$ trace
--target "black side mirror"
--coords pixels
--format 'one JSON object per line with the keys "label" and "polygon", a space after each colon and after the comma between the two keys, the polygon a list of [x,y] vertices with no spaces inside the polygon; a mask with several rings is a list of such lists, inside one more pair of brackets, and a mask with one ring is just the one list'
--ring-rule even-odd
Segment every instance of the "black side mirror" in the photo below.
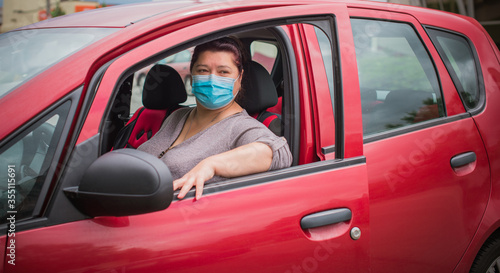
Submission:
{"label": "black side mirror", "polygon": [[124,216],[142,214],[166,209],[173,200],[173,180],[167,166],[157,158],[145,152],[131,149],[120,149],[106,154],[100,157],[94,162],[87,169],[79,186],[63,189],[66,195],[79,210],[90,216]]}

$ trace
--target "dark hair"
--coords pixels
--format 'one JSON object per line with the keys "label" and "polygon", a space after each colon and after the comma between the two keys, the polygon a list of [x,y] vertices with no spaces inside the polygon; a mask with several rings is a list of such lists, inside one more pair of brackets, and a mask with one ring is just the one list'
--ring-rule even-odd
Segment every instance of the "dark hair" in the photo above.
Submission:
{"label": "dark hair", "polygon": [[235,63],[241,75],[243,69],[246,64],[247,59],[245,51],[243,45],[239,39],[235,37],[229,36],[230,37],[225,37],[202,44],[195,47],[192,57],[190,65],[190,71],[192,71],[194,65],[198,59],[201,53],[207,51],[215,51],[213,52],[221,51],[233,53],[235,57]]}

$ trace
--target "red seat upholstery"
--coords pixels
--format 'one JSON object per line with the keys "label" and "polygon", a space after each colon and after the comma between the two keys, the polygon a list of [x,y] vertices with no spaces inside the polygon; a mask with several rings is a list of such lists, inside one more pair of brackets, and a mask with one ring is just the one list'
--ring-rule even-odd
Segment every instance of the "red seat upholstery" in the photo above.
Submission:
{"label": "red seat upholstery", "polygon": [[281,115],[282,113],[282,96],[280,96],[279,98],[278,96],[278,101],[276,105],[268,108],[267,111],[270,112]]}
{"label": "red seat upholstery", "polygon": [[243,108],[249,113],[249,115],[255,118],[261,122],[277,135],[282,136],[282,124],[281,115],[273,112],[267,111],[268,108],[276,106],[278,102],[278,97],[276,88],[272,79],[267,70],[263,66],[256,62],[252,61],[246,71],[248,77],[244,85],[245,91],[244,95],[241,100],[238,101]]}
{"label": "red seat upholstery", "polygon": [[157,133],[166,117],[174,111],[181,107],[180,104],[186,101],[187,95],[183,81],[177,71],[169,66],[157,64],[151,68],[146,77],[142,97],[143,107],[139,108],[125,126],[118,134],[112,149],[127,148],[136,148],[149,139]]}

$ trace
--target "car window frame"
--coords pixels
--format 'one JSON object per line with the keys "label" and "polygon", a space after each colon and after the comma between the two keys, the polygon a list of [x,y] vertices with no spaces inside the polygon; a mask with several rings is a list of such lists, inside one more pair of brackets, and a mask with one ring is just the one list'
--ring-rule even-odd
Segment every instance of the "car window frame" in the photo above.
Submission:
{"label": "car window frame", "polygon": [[[285,137],[289,137],[288,141],[294,158],[294,166],[298,162],[300,123],[300,107],[298,74],[295,56],[298,53],[294,51],[288,36],[280,26],[300,24],[310,24],[316,26],[324,31],[334,44],[337,40],[335,24],[335,14],[319,13],[317,14],[289,17],[275,18],[222,29],[216,32],[209,33],[188,41],[179,43],[174,46],[153,54],[130,66],[123,69],[120,78],[116,81],[111,97],[116,97],[119,88],[126,78],[142,67],[149,65],[176,53],[204,42],[236,33],[261,29],[269,29],[276,34],[280,54],[284,66],[285,92],[288,99],[284,102],[282,116],[294,116],[290,119],[284,119],[285,129]],[[311,164],[319,163],[318,169],[323,169],[326,161],[328,165],[334,162],[340,166],[344,166],[343,159],[343,153],[337,151],[335,159],[315,162],[275,171],[241,177],[207,185],[206,189],[232,189],[271,181],[300,174],[305,169],[310,170],[315,168]],[[103,121],[107,119],[112,104],[110,99],[107,106],[99,130],[101,136],[103,131]],[[343,112],[341,87],[336,89],[339,91],[335,93],[339,106],[335,108]],[[338,48],[335,44],[332,48],[332,55],[335,56]],[[338,151],[343,146],[343,142],[339,140],[336,147]],[[185,196],[189,198],[194,196],[194,189]],[[356,158],[351,160],[364,162],[364,158]],[[336,129],[336,132],[343,133],[343,129]],[[336,115],[343,118],[343,113]],[[341,126],[343,122],[336,122]],[[211,191],[203,191],[207,194]]]}
{"label": "car window frame", "polygon": [[[284,69],[283,74],[285,87],[285,91],[287,99],[283,101],[283,111],[282,116],[293,116],[293,119],[284,119],[283,121],[285,126],[284,135],[291,147],[294,163],[293,165],[297,165],[298,149],[292,149],[299,146],[299,130],[294,130],[291,128],[300,128],[300,116],[294,115],[294,113],[300,113],[300,107],[298,73],[296,69],[292,69],[297,67],[294,51],[288,36],[281,26],[299,23],[308,23],[318,21],[318,16],[304,16],[291,19],[287,17],[268,20],[231,28],[224,29],[215,33],[210,33],[177,45],[154,54],[124,69],[120,79],[116,83],[112,92],[111,97],[116,98],[120,87],[128,77],[143,67],[156,63],[160,60],[197,45],[214,39],[224,37],[236,33],[261,29],[267,29],[274,33],[278,42],[278,50],[280,58],[275,60],[283,62],[283,67],[289,67],[290,69]],[[108,117],[112,108],[112,99],[107,104],[103,117],[99,126],[99,132],[102,137],[105,126],[104,124]],[[106,148],[102,146],[102,138],[99,143],[101,147],[99,156],[106,152]],[[320,16],[324,18],[325,14]]]}
{"label": "car window frame", "polygon": [[[442,61],[445,65],[446,69],[454,84],[461,101],[463,105],[467,112],[471,113],[472,115],[476,115],[484,110],[486,103],[486,96],[484,80],[481,64],[479,60],[478,54],[476,48],[472,42],[469,37],[464,34],[451,30],[439,27],[432,26],[428,25],[423,25],[424,29],[432,42]],[[457,36],[465,40],[471,53],[472,54],[476,70],[477,84],[479,95],[478,101],[476,106],[471,108],[465,103],[461,92],[463,89],[461,82],[456,74],[454,69],[451,68],[451,64],[440,43],[436,40],[436,36],[431,31],[436,31],[444,33],[446,35]]]}
{"label": "car window frame", "polygon": [[[59,177],[59,173],[67,158],[68,154],[64,153],[66,144],[69,137],[71,128],[77,109],[82,92],[84,86],[81,86],[76,89],[46,109],[28,122],[24,124],[9,136],[4,139],[0,142],[1,152],[9,148],[14,144],[21,140],[28,134],[55,115],[60,115],[53,137],[59,137],[51,140],[55,144],[53,153],[49,161],[43,163],[48,165],[47,173],[43,179],[42,186],[31,217],[20,220],[16,219],[16,231],[22,231],[45,225],[47,221],[46,217],[48,202],[52,197],[54,192],[52,190]],[[7,223],[0,225],[0,232],[7,232]]]}

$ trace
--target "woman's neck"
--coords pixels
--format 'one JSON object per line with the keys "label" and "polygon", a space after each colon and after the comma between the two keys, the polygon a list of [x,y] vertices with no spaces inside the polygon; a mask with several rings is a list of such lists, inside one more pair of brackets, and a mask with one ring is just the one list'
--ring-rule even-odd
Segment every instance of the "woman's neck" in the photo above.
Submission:
{"label": "woman's neck", "polygon": [[215,122],[223,119],[228,116],[242,111],[242,108],[238,104],[233,101],[228,105],[222,108],[215,110],[211,110],[199,105],[196,107],[193,118],[197,123],[202,123]]}

